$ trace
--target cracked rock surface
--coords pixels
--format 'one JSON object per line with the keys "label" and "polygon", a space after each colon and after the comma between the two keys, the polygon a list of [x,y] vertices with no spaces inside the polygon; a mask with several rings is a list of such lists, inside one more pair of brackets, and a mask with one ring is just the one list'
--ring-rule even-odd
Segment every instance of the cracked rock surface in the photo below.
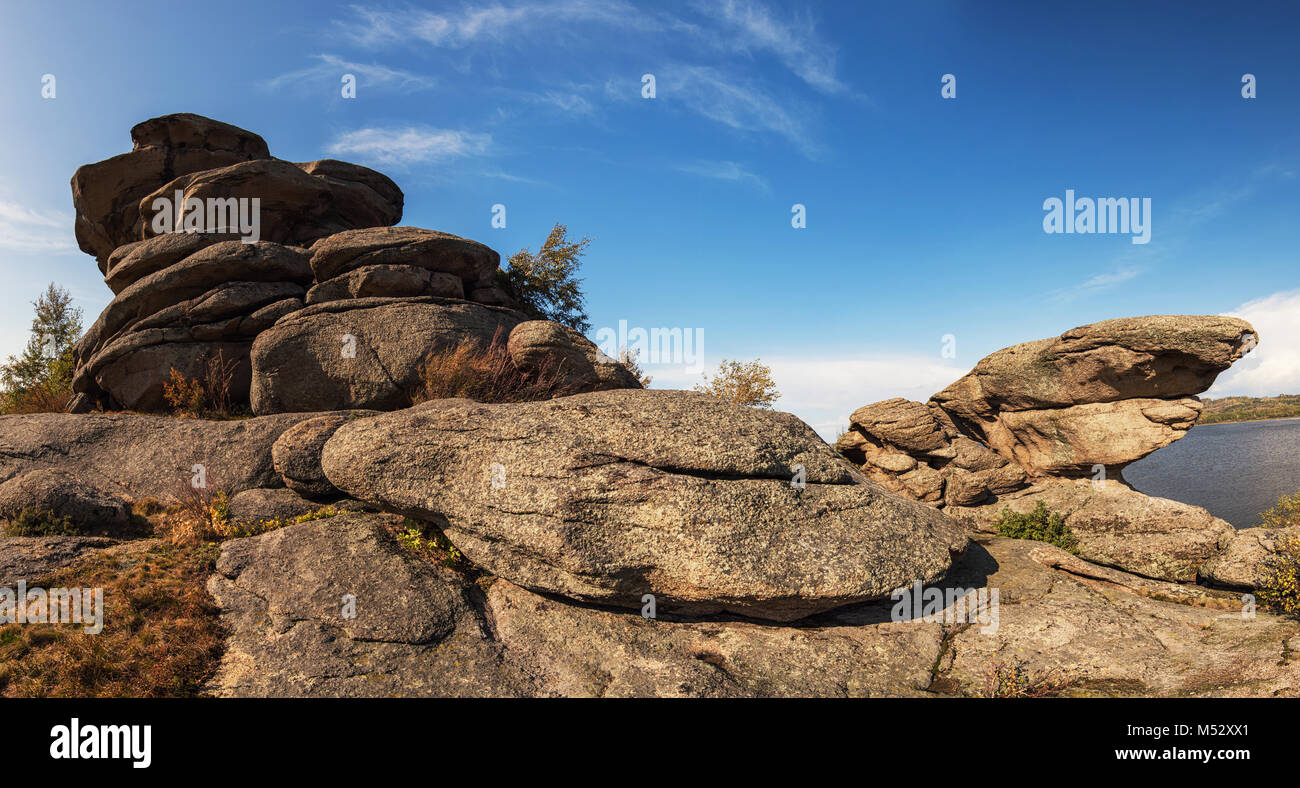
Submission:
{"label": "cracked rock surface", "polygon": [[[705,394],[662,390],[615,390],[522,404],[486,405],[464,400],[442,400],[342,425],[326,443],[321,462],[330,482],[354,498],[441,524],[448,538],[477,566],[523,587],[580,600],[640,608],[643,595],[653,593],[661,610],[698,613],[725,611],[774,620],[791,620],[835,607],[887,595],[894,588],[941,575],[968,541],[962,528],[932,508],[898,497],[864,478],[794,416],[722,402]],[[791,483],[802,473],[803,487]]]}

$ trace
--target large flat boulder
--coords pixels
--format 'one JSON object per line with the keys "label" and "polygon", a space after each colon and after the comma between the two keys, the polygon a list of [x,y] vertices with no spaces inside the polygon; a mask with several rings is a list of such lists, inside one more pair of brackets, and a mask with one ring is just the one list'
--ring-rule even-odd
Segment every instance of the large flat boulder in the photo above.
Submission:
{"label": "large flat boulder", "polygon": [[723,610],[766,619],[791,620],[849,603],[887,595],[892,589],[941,574],[967,543],[963,529],[932,508],[897,497],[869,481],[836,455],[808,426],[791,415],[740,406],[697,393],[659,390],[616,390],[512,405],[486,405],[464,400],[435,400],[409,409],[344,424],[325,445],[321,463],[330,482],[353,497],[442,524],[447,536],[472,562],[520,586],[593,602],[640,607],[643,594],[654,594],[661,609],[702,612]]}
{"label": "large flat boulder", "polygon": [[431,355],[470,339],[487,346],[500,331],[502,337],[527,317],[515,311],[457,300],[426,297],[402,299],[370,298],[335,301],[314,305],[288,315],[257,336],[251,351],[252,377],[250,400],[255,413],[357,409],[389,410],[409,406],[421,382],[421,364]]}
{"label": "large flat boulder", "polygon": [[235,492],[249,488],[282,486],[272,464],[271,446],[283,431],[312,414],[289,414],[240,420],[214,421],[130,414],[45,414],[0,416],[0,484],[41,469],[58,469],[82,482],[129,499],[168,498],[193,477],[195,465],[202,465],[208,487]]}

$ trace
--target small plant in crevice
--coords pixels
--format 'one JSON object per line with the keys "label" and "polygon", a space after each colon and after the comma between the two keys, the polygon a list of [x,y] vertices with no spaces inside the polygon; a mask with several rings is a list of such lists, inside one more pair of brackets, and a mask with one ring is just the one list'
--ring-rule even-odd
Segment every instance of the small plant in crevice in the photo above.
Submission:
{"label": "small plant in crevice", "polygon": [[1074,683],[1076,680],[1057,668],[1046,670],[1038,670],[1030,668],[1024,659],[1014,658],[1008,661],[1001,661],[986,666],[981,696],[987,698],[1030,698],[1051,697],[1059,694]]}
{"label": "small plant in crevice", "polygon": [[464,572],[472,572],[475,568],[438,528],[432,524],[407,518],[396,535],[399,543],[404,549],[427,560]]}
{"label": "small plant in crevice", "polygon": [[175,368],[171,368],[169,380],[163,383],[164,398],[175,415],[184,418],[229,418],[244,415],[235,405],[234,379],[238,364],[238,359],[226,359],[223,350],[218,349],[216,353],[205,358],[201,375],[197,378],[188,377]]}
{"label": "small plant in crevice", "polygon": [[1005,507],[995,525],[997,535],[1010,538],[1035,540],[1051,544],[1072,553],[1077,553],[1077,539],[1065,524],[1064,519],[1060,514],[1050,512],[1042,501],[1038,501],[1032,512],[1019,514]]}

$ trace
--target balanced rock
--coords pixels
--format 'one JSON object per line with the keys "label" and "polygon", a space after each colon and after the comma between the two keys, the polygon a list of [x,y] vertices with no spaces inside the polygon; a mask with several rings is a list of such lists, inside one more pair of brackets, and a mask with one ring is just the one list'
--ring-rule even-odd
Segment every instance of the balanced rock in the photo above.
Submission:
{"label": "balanced rock", "polygon": [[334,301],[314,305],[285,316],[256,337],[251,350],[252,377],[250,400],[255,414],[301,411],[321,411],[354,408],[388,410],[410,406],[413,394],[421,388],[422,365],[431,355],[470,339],[487,347],[498,334],[505,335],[527,317],[518,312],[458,300],[425,297],[400,299],[368,298]]}
{"label": "balanced rock", "polygon": [[345,273],[314,286],[307,292],[306,301],[308,305],[338,300],[374,297],[405,297],[434,296],[448,298],[465,299],[464,282],[456,275],[413,266],[381,265],[368,265]]}
{"label": "balanced rock", "polygon": [[270,157],[266,143],[260,136],[231,125],[188,113],[181,113],[150,119],[132,127],[133,151],[101,162],[80,167],[72,178],[76,238],[81,249],[97,258],[102,272],[106,272],[109,255],[118,247],[137,240],[138,206],[142,198],[179,176],[241,162]]}
{"label": "balanced rock", "polygon": [[470,293],[481,283],[490,283],[499,266],[500,258],[496,252],[482,244],[446,233],[411,227],[373,227],[337,233],[312,245],[311,265],[317,281],[323,284],[337,277],[362,268],[379,265],[421,268],[432,272],[448,274],[461,279],[463,292]]}
{"label": "balanced rock", "polygon": [[[340,162],[331,162],[331,177],[310,174],[298,165],[272,158],[264,158],[187,174],[159,186],[157,190],[142,197],[136,210],[140,218],[135,235],[142,239],[154,236],[155,201],[161,198],[173,202],[178,191],[186,204],[195,199],[206,205],[208,200],[258,199],[258,239],[302,246],[332,234],[371,224],[392,224],[400,219],[402,207],[401,191],[391,181],[373,170]],[[385,181],[382,195],[368,184]],[[337,176],[349,172],[353,179],[344,181]],[[209,231],[220,231],[229,227],[210,227]]]}
{"label": "balanced rock", "polygon": [[[1006,457],[1017,457],[1031,471],[1083,471],[1098,463],[1115,470],[1181,437],[1197,418],[1186,399],[1209,388],[1217,375],[1257,344],[1258,336],[1244,320],[1220,316],[1150,316],[1110,320],[1075,328],[1054,339],[1026,343],[1001,350],[980,361],[971,372],[930,399],[950,417],[961,432],[982,441]],[[1112,433],[1133,429],[1142,434],[1122,447],[1110,445],[1114,435],[1097,437],[1090,445],[1070,443],[1084,435],[1095,436],[1107,425],[1116,425]],[[1067,452],[1054,458],[1024,446],[1040,442],[1033,433],[1048,434],[1061,430],[1057,443]],[[1075,406],[1095,406],[1070,413],[1045,413]],[[1107,410],[1094,407],[1100,403],[1129,402]],[[1107,446],[1105,457],[1095,450]]]}
{"label": "balanced rock", "polygon": [[448,537],[472,562],[523,587],[590,601],[640,608],[644,594],[654,594],[660,610],[729,611],[767,619],[791,620],[852,602],[884,596],[896,588],[940,575],[967,543],[961,528],[932,508],[894,496],[854,471],[797,418],[724,402],[704,394],[662,390],[616,390],[513,405],[484,405],[465,400],[436,400],[402,411],[351,422],[339,428],[326,444],[321,463],[330,482],[353,497],[442,524]]}
{"label": "balanced rock", "polygon": [[573,328],[549,320],[534,320],[518,324],[510,333],[507,343],[507,352],[517,368],[538,376],[556,378],[565,392],[575,393],[624,388],[642,388],[641,384],[625,366],[601,352],[594,343]]}

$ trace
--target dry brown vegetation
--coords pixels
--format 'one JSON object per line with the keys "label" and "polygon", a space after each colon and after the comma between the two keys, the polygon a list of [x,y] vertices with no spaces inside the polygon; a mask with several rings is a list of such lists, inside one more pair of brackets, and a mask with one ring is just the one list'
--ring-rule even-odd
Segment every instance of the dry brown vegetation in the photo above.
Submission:
{"label": "dry brown vegetation", "polygon": [[467,339],[450,349],[435,353],[425,360],[421,368],[422,385],[412,396],[413,405],[435,399],[461,397],[485,403],[506,403],[544,400],[575,393],[565,382],[558,365],[548,364],[534,374],[517,369],[507,351],[502,333],[499,329],[492,341],[485,346],[477,340]]}
{"label": "dry brown vegetation", "polygon": [[177,416],[187,418],[227,418],[238,415],[233,390],[233,379],[238,363],[236,359],[225,359],[223,351],[218,350],[215,355],[208,356],[204,361],[204,370],[200,378],[189,378],[173,367],[170,371],[170,380],[163,384],[164,398]]}
{"label": "dry brown vegetation", "polygon": [[0,626],[0,697],[179,697],[197,695],[216,669],[222,650],[222,634],[216,606],[204,587],[218,552],[213,544],[197,544],[184,546],[156,543],[143,550],[125,551],[114,548],[32,582],[32,588],[103,588],[104,628],[99,634],[85,634],[82,624],[11,624]]}

